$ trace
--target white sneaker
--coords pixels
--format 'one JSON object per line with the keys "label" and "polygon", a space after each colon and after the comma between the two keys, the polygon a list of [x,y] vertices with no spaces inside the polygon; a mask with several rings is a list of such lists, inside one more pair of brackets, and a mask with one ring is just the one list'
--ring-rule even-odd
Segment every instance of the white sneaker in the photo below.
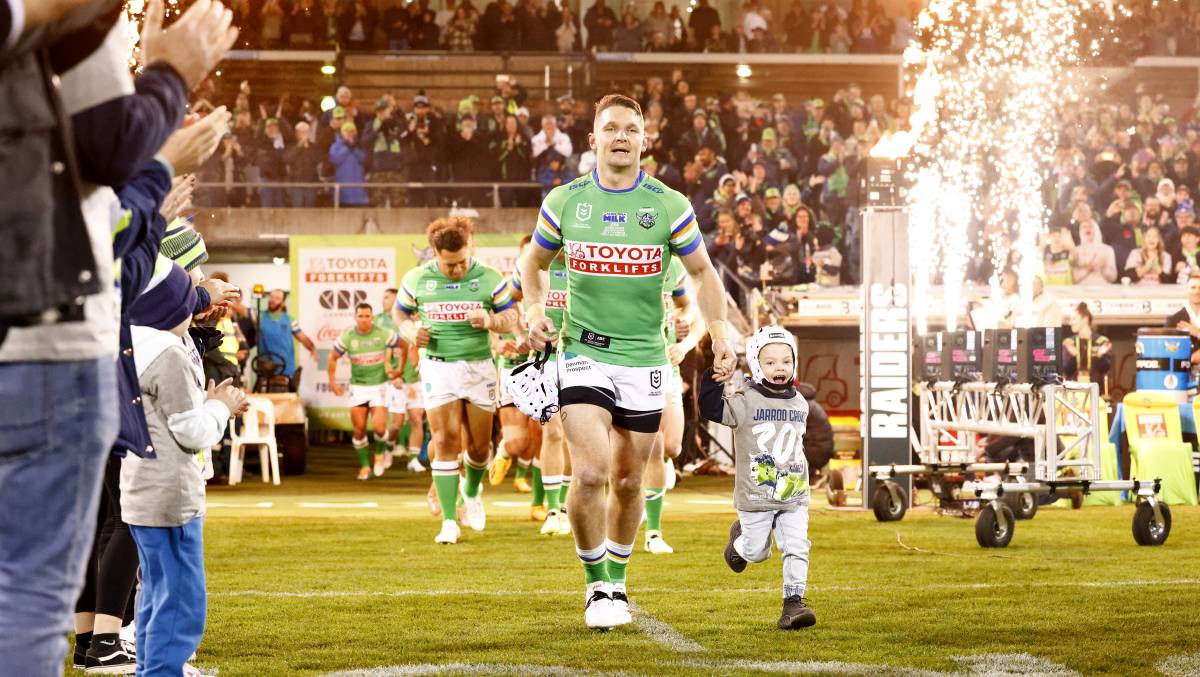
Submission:
{"label": "white sneaker", "polygon": [[373,468],[373,473],[375,477],[379,477],[383,475],[385,470],[385,463],[382,455],[376,457]]}
{"label": "white sneaker", "polygon": [[669,491],[675,488],[677,480],[676,469],[672,459],[664,459],[665,469],[665,476],[664,491]]}
{"label": "white sneaker", "polygon": [[622,584],[610,584],[609,588],[611,600],[612,627],[633,623],[626,592],[626,587]]}
{"label": "white sneaker", "polygon": [[473,498],[468,497],[463,492],[464,505],[466,509],[466,521],[469,527],[476,531],[484,531],[486,524],[486,515],[482,496],[483,490],[482,485],[479,488],[479,494]]}
{"label": "white sneaker", "polygon": [[666,543],[660,531],[647,531],[644,544],[644,550],[652,554],[673,554],[673,548]]}
{"label": "white sneaker", "polygon": [[204,673],[194,666],[189,663],[185,663],[183,667],[182,674],[183,677],[215,677],[215,673]]}
{"label": "white sneaker", "polygon": [[612,607],[612,601],[607,589],[607,583],[598,582],[589,585],[585,595],[585,626],[591,629],[607,629],[615,626]]}
{"label": "white sneaker", "polygon": [[391,468],[393,464],[393,452],[389,450],[383,453],[383,467],[385,470]]}
{"label": "white sneaker", "polygon": [[552,511],[547,514],[547,517],[540,530],[541,535],[557,535],[561,533],[561,522],[559,513],[556,511]]}
{"label": "white sneaker", "polygon": [[441,531],[435,538],[435,543],[444,544],[456,544],[461,534],[461,530],[458,524],[453,520],[443,520]]}
{"label": "white sneaker", "polygon": [[570,535],[572,532],[571,522],[565,512],[560,512],[559,519],[560,524],[559,535]]}
{"label": "white sneaker", "polygon": [[412,473],[421,473],[426,471],[426,469],[420,461],[418,457],[413,456],[407,465],[407,470]]}

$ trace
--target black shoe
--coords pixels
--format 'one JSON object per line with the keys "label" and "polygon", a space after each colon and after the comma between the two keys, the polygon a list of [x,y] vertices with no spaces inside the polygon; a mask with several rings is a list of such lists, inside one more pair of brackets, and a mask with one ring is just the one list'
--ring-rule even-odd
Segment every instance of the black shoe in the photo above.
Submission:
{"label": "black shoe", "polygon": [[782,614],[778,622],[779,629],[796,629],[808,627],[815,625],[816,621],[815,613],[806,604],[803,597],[796,595],[784,598]]}
{"label": "black shoe", "polygon": [[86,655],[90,646],[92,633],[88,632],[86,636],[76,635],[73,654],[72,667],[79,670],[84,670],[86,666]]}
{"label": "black shoe", "polygon": [[748,563],[745,559],[738,554],[734,546],[735,542],[742,532],[740,520],[735,520],[730,528],[729,540],[724,551],[724,559],[730,569],[736,573],[741,573],[747,567]]}
{"label": "black shoe", "polygon": [[116,675],[134,674],[137,666],[136,657],[124,647],[117,634],[94,636],[86,656],[85,669],[87,674]]}

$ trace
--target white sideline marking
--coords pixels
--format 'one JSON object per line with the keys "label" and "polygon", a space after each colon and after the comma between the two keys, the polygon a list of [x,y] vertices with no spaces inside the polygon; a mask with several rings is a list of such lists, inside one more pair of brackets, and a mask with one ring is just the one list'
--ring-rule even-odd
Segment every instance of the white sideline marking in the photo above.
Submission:
{"label": "white sideline marking", "polygon": [[1200,674],[1200,653],[1190,653],[1171,656],[1157,663],[1155,667],[1159,672],[1168,677],[1193,677]]}
{"label": "white sideline marking", "polygon": [[[461,588],[463,589],[375,591],[283,591],[247,590],[209,591],[209,597],[267,597],[290,598],[359,597],[389,597],[466,595],[495,597],[556,596],[576,596],[579,592],[572,590],[504,590]],[[1200,584],[1200,579],[1178,579],[1170,580],[1030,582],[1020,583],[936,584],[910,586],[808,586],[812,592],[844,592],[914,590],[919,591],[934,589],[945,590],[1017,588],[1092,588],[1170,586],[1191,586]],[[632,592],[650,594],[779,594],[778,588],[636,588]],[[1200,662],[1200,654],[1195,655]]]}
{"label": "white sideline marking", "polygon": [[618,672],[599,672],[560,666],[550,666],[530,664],[517,665],[486,663],[466,663],[459,662],[442,664],[420,664],[398,665],[327,673],[324,677],[411,677],[450,674],[515,676],[538,675],[550,677],[635,677],[632,673]]}
{"label": "white sideline marking", "polygon": [[838,661],[759,661],[745,659],[741,660],[694,660],[681,662],[680,666],[709,671],[713,674],[726,674],[735,670],[780,673],[792,675],[810,674],[864,675],[898,677],[945,677],[948,673],[910,668]]}
{"label": "white sideline marking", "polygon": [[207,502],[206,507],[211,508],[215,507],[222,508],[273,508],[273,502],[243,503],[213,502]]}
{"label": "white sideline marking", "polygon": [[1078,677],[1079,673],[1060,664],[1025,653],[1017,654],[987,654],[968,656],[956,656],[952,659],[970,669],[970,674],[990,677],[998,677],[1010,675],[1018,675],[1040,677]]}
{"label": "white sideline marking", "polygon": [[640,606],[630,603],[630,610],[633,616],[635,626],[652,639],[667,648],[679,653],[700,652],[706,652],[705,647],[683,635],[669,625],[646,612]]}
{"label": "white sideline marking", "polygon": [[343,508],[379,508],[379,503],[372,501],[368,502],[348,503],[312,502],[300,502],[296,504],[302,508],[338,509]]}
{"label": "white sideline marking", "polygon": [[491,501],[492,505],[500,507],[510,508],[529,507],[531,502],[527,501],[521,502],[513,501]]}

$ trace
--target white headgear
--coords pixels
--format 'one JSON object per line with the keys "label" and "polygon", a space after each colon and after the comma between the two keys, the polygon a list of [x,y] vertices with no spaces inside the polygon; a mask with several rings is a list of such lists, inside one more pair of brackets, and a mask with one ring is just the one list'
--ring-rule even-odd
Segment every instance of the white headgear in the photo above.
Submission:
{"label": "white headgear", "polygon": [[751,370],[751,378],[756,382],[761,383],[766,379],[759,362],[759,353],[765,346],[775,343],[787,345],[792,350],[793,362],[792,380],[796,374],[796,364],[798,360],[798,353],[794,335],[789,331],[779,326],[766,326],[759,329],[746,344],[746,358]]}

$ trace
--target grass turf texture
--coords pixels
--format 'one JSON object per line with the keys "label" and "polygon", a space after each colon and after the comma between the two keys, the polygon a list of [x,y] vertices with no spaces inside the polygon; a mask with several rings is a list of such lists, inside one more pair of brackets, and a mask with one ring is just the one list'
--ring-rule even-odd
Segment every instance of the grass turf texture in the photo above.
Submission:
{"label": "grass turf texture", "polygon": [[[1031,521],[1018,523],[1011,547],[985,551],[975,544],[973,522],[914,509],[900,523],[878,524],[869,511],[834,511],[817,495],[811,517],[810,603],[818,615],[818,626],[799,632],[777,631],[781,578],[779,554],[737,576],[726,568],[721,555],[733,513],[729,478],[688,478],[668,494],[663,527],[677,554],[657,557],[642,552],[641,533],[629,569],[630,594],[636,605],[703,650],[680,652],[635,626],[596,634],[582,624],[583,577],[570,537],[541,537],[528,517],[528,496],[512,493],[511,478],[500,488],[487,487],[488,527],[482,534],[464,528],[464,541],[454,547],[433,544],[438,525],[424,505],[430,475],[408,475],[397,465],[387,476],[356,483],[354,454],[349,448],[313,450],[307,476],[285,477],[280,488],[262,484],[251,473],[240,487],[211,487],[205,537],[209,598],[208,626],[197,663],[222,675],[311,675],[398,665],[459,663],[565,667],[573,670],[648,675],[763,674],[726,661],[841,661],[864,664],[863,674],[906,669],[964,671],[955,656],[1028,653],[1085,674],[1154,674],[1158,661],[1200,648],[1200,508],[1175,507],[1172,534],[1164,547],[1138,547],[1131,536],[1132,505],[1076,511],[1045,508]],[[302,508],[303,501],[329,503],[376,502],[379,508]],[[520,666],[512,674],[541,671]]]}

